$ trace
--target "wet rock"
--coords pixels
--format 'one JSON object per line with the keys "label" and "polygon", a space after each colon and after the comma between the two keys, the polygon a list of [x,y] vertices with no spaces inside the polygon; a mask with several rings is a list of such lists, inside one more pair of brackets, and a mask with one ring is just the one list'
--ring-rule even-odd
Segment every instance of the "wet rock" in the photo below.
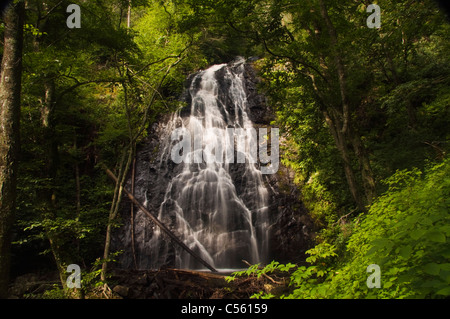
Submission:
{"label": "wet rock", "polygon": [[[300,200],[300,194],[293,182],[293,172],[280,164],[280,168],[276,174],[264,176],[264,182],[269,192],[268,208],[269,212],[269,244],[269,253],[266,257],[267,263],[274,259],[283,262],[304,260],[304,252],[310,248],[314,235],[314,226]],[[175,232],[176,205],[166,198],[166,193],[173,178],[182,172],[184,165],[177,165],[168,157],[167,150],[171,145],[164,137],[171,119],[171,115],[165,115],[150,127],[148,136],[138,148],[136,159],[135,197],[142,201],[153,214],[158,215],[161,204],[165,202],[170,211],[162,218],[171,230]],[[135,210],[134,215],[134,226],[136,261],[139,269],[148,269],[153,267],[174,266],[177,254],[174,246],[168,239],[164,247],[160,247],[160,260],[155,260],[147,244],[156,231],[156,226],[143,214]],[[258,89],[260,81],[255,70],[250,63],[244,63],[243,78],[249,117],[258,127],[269,127],[274,115],[265,98]],[[129,238],[131,233],[130,218],[130,203],[126,198],[123,202],[122,216],[123,226],[114,233],[112,243],[114,250],[123,250],[123,254],[119,256],[120,267],[127,269],[134,268],[134,259]],[[230,174],[236,191],[244,202],[252,210],[251,198],[253,194],[248,188],[248,177],[245,173],[245,165],[233,165],[230,169]],[[230,113],[234,112],[233,102],[228,91],[231,84],[229,80],[220,75],[226,68],[216,71],[219,83],[218,98],[223,104],[223,111]],[[189,115],[191,111],[192,93],[186,90],[182,97],[186,104],[180,113],[181,117]],[[186,83],[187,89],[195,79],[193,87],[194,92],[199,89],[201,83],[199,78],[191,74]],[[233,62],[228,66],[237,67],[237,63]],[[179,192],[175,185],[171,191]],[[126,187],[130,189],[131,184],[129,180]],[[236,251],[246,251],[243,247]],[[236,262],[243,258],[236,257]]]}

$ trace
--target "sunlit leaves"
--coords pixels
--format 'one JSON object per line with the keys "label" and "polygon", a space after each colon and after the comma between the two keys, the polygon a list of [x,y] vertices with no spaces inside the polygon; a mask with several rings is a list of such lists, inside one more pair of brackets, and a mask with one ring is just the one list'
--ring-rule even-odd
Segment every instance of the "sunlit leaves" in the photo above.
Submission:
{"label": "sunlit leaves", "polygon": [[[373,206],[358,231],[353,235],[348,248],[354,250],[364,240],[369,242],[368,256],[377,263],[382,264],[387,274],[394,274],[392,270],[397,269],[395,275],[402,278],[401,285],[411,291],[407,294],[420,296],[437,294],[438,289],[442,294],[446,292],[441,290],[443,283],[447,278],[449,255],[446,248],[448,243],[447,235],[449,219],[448,210],[449,204],[448,197],[450,186],[446,178],[449,173],[450,164],[446,161],[430,169],[424,178],[417,170],[399,172],[385,182],[390,185],[390,191],[380,198]],[[383,287],[395,289],[396,285],[389,283]],[[377,234],[374,239],[370,240],[371,234]],[[390,277],[383,276],[385,281]]]}
{"label": "sunlit leaves", "polygon": [[[450,182],[447,177],[450,172],[450,164],[448,160],[431,167],[423,174],[416,170],[408,171],[400,171],[385,182],[390,185],[390,190],[378,199],[363,218],[350,237],[344,259],[341,255],[340,263],[336,265],[332,259],[337,256],[335,246],[327,243],[322,243],[307,251],[309,256],[306,260],[311,266],[298,266],[290,275],[290,284],[295,290],[285,298],[422,298],[426,297],[437,298],[450,295],[450,251],[448,247],[448,236],[450,217],[448,213],[450,188]],[[367,266],[374,263],[380,266],[381,276],[381,289],[369,289],[366,285],[367,274],[365,270]]]}

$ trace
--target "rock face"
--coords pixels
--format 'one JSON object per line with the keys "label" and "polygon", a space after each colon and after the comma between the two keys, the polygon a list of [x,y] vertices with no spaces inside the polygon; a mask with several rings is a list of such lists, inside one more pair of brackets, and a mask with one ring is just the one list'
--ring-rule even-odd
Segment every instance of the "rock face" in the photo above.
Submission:
{"label": "rock face", "polygon": [[277,174],[268,176],[266,181],[271,190],[271,197],[270,201],[272,206],[271,215],[272,216],[270,229],[271,259],[284,263],[301,263],[305,261],[305,252],[312,247],[315,235],[316,227],[303,204],[299,199],[300,195],[298,188],[293,182],[294,178],[294,172],[281,164]]}
{"label": "rock face", "polygon": [[[217,168],[196,164],[198,168],[189,167],[189,175],[184,164],[175,164],[170,155],[171,142],[168,133],[177,128],[186,126],[186,119],[194,115],[204,120],[214,105],[222,116],[216,114],[226,126],[244,126],[247,117],[254,127],[268,127],[274,116],[263,95],[258,93],[258,78],[251,64],[240,59],[214,68],[214,80],[210,89],[206,74],[190,76],[186,82],[186,89],[183,96],[186,106],[176,114],[166,115],[152,125],[148,137],[138,150],[136,158],[135,197],[157,216],[180,238],[207,260],[227,268],[245,268],[242,259],[265,263],[274,260],[282,262],[301,262],[304,258],[304,251],[309,250],[315,227],[299,199],[298,189],[293,185],[293,173],[281,164],[276,174],[262,175],[254,170],[249,170],[248,164],[236,164]],[[141,211],[134,210],[134,255],[131,240],[130,203],[124,200],[122,213],[123,225],[114,235],[112,244],[115,249],[123,250],[119,260],[120,268],[156,269],[165,266],[195,268],[195,263],[185,263],[186,256],[163,235]],[[209,101],[205,94],[205,84],[207,90],[214,91],[215,101]],[[221,209],[226,211],[225,219],[214,218]],[[229,194],[220,201],[215,197],[217,192]],[[198,185],[205,185],[208,190],[199,190]],[[243,99],[238,108],[236,99]],[[131,189],[131,180],[126,187]],[[251,220],[250,225],[245,220]]]}
{"label": "rock face", "polygon": [[270,125],[270,122],[274,120],[275,116],[272,109],[267,105],[265,96],[258,92],[258,85],[261,83],[257,75],[256,71],[250,63],[246,63],[245,66],[244,75],[246,86],[246,93],[248,105],[250,119],[253,123],[263,125]]}

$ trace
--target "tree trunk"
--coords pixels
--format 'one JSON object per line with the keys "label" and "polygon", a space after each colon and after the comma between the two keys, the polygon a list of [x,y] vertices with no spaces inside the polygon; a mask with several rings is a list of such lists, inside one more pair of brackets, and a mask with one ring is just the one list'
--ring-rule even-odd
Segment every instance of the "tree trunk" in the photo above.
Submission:
{"label": "tree trunk", "polygon": [[0,84],[0,298],[7,298],[8,291],[9,275],[11,256],[10,257],[11,231],[15,213],[17,166],[20,143],[19,137],[21,84],[22,62],[23,30],[23,25],[24,7],[22,1],[11,6],[5,11],[4,18],[5,27],[4,34],[4,47],[1,67]]}
{"label": "tree trunk", "polygon": [[[132,159],[133,155],[133,151],[129,149],[125,149],[120,162],[119,167],[118,179],[116,179],[116,183],[113,200],[111,206],[108,221],[104,249],[103,259],[101,275],[101,280],[104,281],[106,280],[106,276],[108,264],[110,256],[111,240],[111,234],[114,221],[118,213],[122,197],[123,191],[123,185],[127,176]],[[126,163],[125,160],[126,156],[127,158]]]}
{"label": "tree trunk", "polygon": [[376,185],[375,180],[367,152],[360,137],[359,133],[355,132],[353,128],[349,128],[348,134],[349,134],[351,142],[353,146],[354,152],[358,160],[360,167],[361,176],[364,188],[366,205],[370,205],[375,197],[376,193]]}
{"label": "tree trunk", "polygon": [[334,60],[336,68],[338,79],[341,99],[342,109],[342,121],[343,121],[341,130],[345,134],[349,125],[350,119],[350,114],[348,101],[347,94],[345,74],[344,66],[341,55],[339,54],[337,33],[328,14],[327,9],[323,0],[320,0],[320,11],[323,18],[327,26],[330,39],[332,47],[334,47]]}
{"label": "tree trunk", "polygon": [[130,29],[131,23],[131,0],[128,1],[127,17],[127,29]]}
{"label": "tree trunk", "polygon": [[[75,175],[76,197],[76,216],[77,228],[79,229],[80,224],[81,208],[81,192],[80,171],[78,159],[78,156],[76,156],[75,161]],[[84,263],[84,259],[80,254],[80,235],[77,230],[76,239],[76,251],[77,255],[85,268],[86,268],[85,261]],[[76,133],[74,133],[74,147],[75,153],[76,155],[78,151],[77,144],[77,140]]]}
{"label": "tree trunk", "polygon": [[[43,220],[52,220],[56,219],[57,213],[57,202],[55,186],[55,179],[57,174],[59,158],[58,149],[58,144],[56,138],[55,107],[56,109],[56,92],[54,76],[50,74],[44,83],[44,100],[41,106],[41,121],[44,137],[44,146],[47,156],[45,161],[46,165],[44,172],[45,176],[48,180],[49,184],[40,193],[40,198],[45,208],[43,216]],[[62,286],[66,288],[65,281],[67,277],[66,273],[65,264],[61,254],[61,236],[47,229],[47,235],[54,258],[59,274]]]}
{"label": "tree trunk", "polygon": [[[134,268],[137,269],[137,263],[135,249],[135,243],[134,222],[134,204],[133,201],[130,205],[130,228],[131,244],[133,259],[134,264]],[[136,158],[134,158],[133,161],[131,179],[131,193],[134,197],[135,176]]]}
{"label": "tree trunk", "polygon": [[352,166],[349,152],[343,132],[340,129],[336,119],[332,119],[330,115],[327,111],[323,111],[324,116],[327,124],[332,134],[334,140],[342,159],[344,167],[344,170],[348,186],[354,200],[359,210],[365,211],[365,206],[358,188],[358,184]]}
{"label": "tree trunk", "polygon": [[[55,117],[56,99],[55,80],[53,75],[50,75],[48,79],[45,80],[44,87],[45,95],[43,104],[41,107],[41,119],[42,125],[44,132],[45,141],[47,150],[47,168],[46,177],[50,178],[52,184],[56,176],[59,159],[58,148],[58,144],[56,138],[56,123]],[[52,197],[54,192],[51,186]]]}
{"label": "tree trunk", "polygon": [[[334,117],[334,127],[337,132],[332,132],[338,148],[339,149],[343,159],[347,179],[352,195],[361,211],[366,211],[366,205],[371,203],[375,195],[375,182],[368,155],[357,131],[353,129],[353,124],[351,120],[350,109],[348,98],[345,67],[341,54],[339,53],[337,32],[329,16],[324,0],[319,0],[321,14],[327,26],[331,44],[334,49],[334,59],[340,92],[342,110],[342,114],[337,110],[333,113]],[[359,163],[365,198],[363,198],[359,195],[356,181],[348,154],[347,144],[352,145],[354,153]],[[327,123],[331,121],[328,115]],[[342,125],[337,125],[342,121]]]}
{"label": "tree trunk", "polygon": [[52,254],[54,258],[57,268],[60,280],[62,286],[64,291],[67,291],[67,287],[66,282],[67,279],[66,270],[64,267],[64,263],[60,254],[60,248],[58,244],[58,240],[53,238],[55,237],[48,233],[47,234],[47,238],[48,238]]}

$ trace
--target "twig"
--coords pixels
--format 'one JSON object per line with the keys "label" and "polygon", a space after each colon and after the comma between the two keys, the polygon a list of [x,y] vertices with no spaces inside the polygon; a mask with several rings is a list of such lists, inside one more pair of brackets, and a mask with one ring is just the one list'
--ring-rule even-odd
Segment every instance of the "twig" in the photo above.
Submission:
{"label": "twig", "polygon": [[106,299],[110,299],[110,298],[106,292],[107,290],[110,295],[112,291],[111,290],[107,284],[105,283],[102,290],[102,293],[105,295]]}
{"label": "twig", "polygon": [[445,156],[446,152],[442,149],[438,147],[435,143],[439,144],[441,142],[434,142],[434,141],[430,143],[431,142],[427,142],[425,141],[421,143],[428,145],[429,146],[430,146],[436,150],[441,153],[441,155]]}
{"label": "twig", "polygon": [[340,222],[343,218],[345,218],[356,211],[358,209],[356,208],[354,209],[347,214],[342,216],[334,223],[331,225],[333,226]]}

